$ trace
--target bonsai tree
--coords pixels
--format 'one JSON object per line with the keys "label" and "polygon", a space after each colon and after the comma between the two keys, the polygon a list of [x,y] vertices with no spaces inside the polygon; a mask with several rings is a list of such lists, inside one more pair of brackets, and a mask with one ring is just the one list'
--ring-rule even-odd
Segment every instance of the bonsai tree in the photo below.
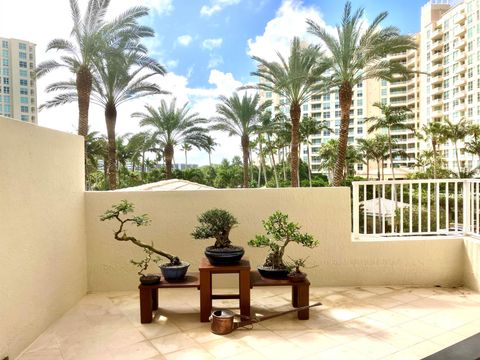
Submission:
{"label": "bonsai tree", "polygon": [[154,247],[153,243],[150,245],[144,243],[132,236],[128,236],[125,229],[124,230],[126,224],[131,223],[138,227],[147,225],[151,222],[147,214],[140,215],[129,217],[122,217],[134,211],[134,205],[126,200],[122,200],[119,204],[114,205],[102,215],[99,220],[103,221],[115,219],[119,222],[119,228],[114,233],[114,238],[119,241],[131,242],[136,245],[169,260],[168,266],[176,266],[182,264],[178,257],[159,250]]}
{"label": "bonsai tree", "polygon": [[207,211],[198,216],[198,221],[200,225],[195,227],[191,235],[192,235],[194,239],[203,239],[216,238],[213,248],[227,248],[232,247],[229,237],[229,233],[234,226],[238,224],[237,219],[232,214],[225,210],[216,208]]}
{"label": "bonsai tree", "polygon": [[302,267],[305,267],[307,258],[292,259],[290,258],[292,260],[291,264],[288,265],[290,269],[291,273],[301,273],[303,272],[299,269]]}
{"label": "bonsai tree", "polygon": [[146,253],[145,257],[141,260],[140,261],[130,260],[132,264],[140,269],[137,274],[142,277],[147,276],[143,273],[148,269],[149,263],[153,260],[155,263],[156,261],[152,259],[152,255],[153,253],[151,250],[144,248],[144,252]]}
{"label": "bonsai tree", "polygon": [[292,242],[312,249],[318,245],[318,241],[313,239],[313,236],[309,234],[300,232],[301,227],[297,224],[289,221],[287,215],[277,211],[267,219],[262,221],[264,229],[266,230],[267,235],[256,235],[255,238],[249,241],[248,245],[255,247],[268,247],[270,251],[263,266],[267,268],[276,269],[288,269],[288,266],[285,264],[283,259],[286,246]]}

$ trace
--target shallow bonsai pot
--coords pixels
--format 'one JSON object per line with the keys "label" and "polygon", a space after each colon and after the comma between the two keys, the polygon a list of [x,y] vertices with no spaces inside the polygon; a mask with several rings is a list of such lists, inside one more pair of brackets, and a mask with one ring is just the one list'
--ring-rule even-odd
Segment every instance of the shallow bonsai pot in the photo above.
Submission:
{"label": "shallow bonsai pot", "polygon": [[159,267],[165,280],[170,281],[175,281],[182,280],[185,276],[190,265],[190,264],[186,262],[182,262],[181,265],[174,265],[174,266],[167,264],[169,263],[159,265]]}
{"label": "shallow bonsai pot", "polygon": [[289,269],[275,269],[270,267],[266,267],[260,266],[261,267],[257,267],[257,269],[261,276],[265,278],[276,279],[285,279],[289,273]]}
{"label": "shallow bonsai pot", "polygon": [[307,274],[302,272],[292,272],[287,275],[288,279],[292,282],[304,282],[307,276]]}
{"label": "shallow bonsai pot", "polygon": [[161,278],[160,275],[151,274],[147,274],[140,277],[139,280],[142,285],[154,285],[159,283]]}
{"label": "shallow bonsai pot", "polygon": [[234,246],[226,248],[215,248],[214,246],[210,246],[205,249],[205,255],[209,261],[213,265],[229,265],[238,264],[243,256],[245,252],[243,247],[238,246]]}

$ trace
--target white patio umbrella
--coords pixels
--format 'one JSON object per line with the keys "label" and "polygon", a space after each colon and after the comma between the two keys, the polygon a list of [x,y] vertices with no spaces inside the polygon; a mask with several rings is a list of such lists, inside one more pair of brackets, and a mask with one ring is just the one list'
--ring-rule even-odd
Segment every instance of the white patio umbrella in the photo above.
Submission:
{"label": "white patio umbrella", "polygon": [[367,215],[374,216],[383,216],[390,217],[394,214],[396,209],[403,208],[408,208],[409,206],[408,204],[397,201],[392,200],[378,197],[380,198],[376,198],[360,202],[361,205],[363,205],[363,208]]}

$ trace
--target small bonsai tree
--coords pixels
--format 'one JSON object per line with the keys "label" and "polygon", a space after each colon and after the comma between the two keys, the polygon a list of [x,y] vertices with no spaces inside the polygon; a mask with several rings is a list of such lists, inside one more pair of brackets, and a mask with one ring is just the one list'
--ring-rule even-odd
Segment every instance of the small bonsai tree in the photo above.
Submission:
{"label": "small bonsai tree", "polygon": [[181,265],[181,261],[178,257],[159,250],[154,247],[153,243],[150,245],[144,243],[132,236],[128,236],[124,228],[126,224],[131,223],[135,224],[137,227],[149,225],[150,221],[147,214],[145,214],[138,216],[133,216],[128,218],[122,218],[121,215],[126,215],[134,211],[134,205],[126,200],[122,200],[119,204],[114,205],[102,215],[100,216],[100,220],[103,221],[115,219],[119,222],[119,228],[114,233],[114,238],[119,241],[129,241],[138,246],[148,250],[156,254],[169,260],[169,265],[172,266]]}
{"label": "small bonsai tree", "polygon": [[198,216],[198,221],[201,225],[196,226],[191,234],[194,239],[203,239],[216,238],[214,248],[225,248],[232,247],[229,237],[229,233],[234,226],[238,224],[237,219],[232,214],[225,210],[216,208],[207,211]]}
{"label": "small bonsai tree", "polygon": [[144,275],[145,277],[144,271],[146,271],[149,265],[149,263],[153,260],[155,263],[156,261],[152,259],[152,255],[153,253],[151,250],[144,248],[144,252],[146,253],[145,257],[141,260],[140,261],[130,260],[131,263],[138,268],[139,268],[138,275],[143,277]]}
{"label": "small bonsai tree", "polygon": [[287,215],[277,211],[267,219],[262,221],[264,227],[266,231],[267,235],[256,235],[255,238],[249,241],[248,245],[255,247],[267,247],[271,250],[265,261],[264,266],[274,269],[287,269],[288,267],[284,262],[283,258],[286,246],[290,243],[293,242],[312,249],[318,245],[318,241],[313,239],[312,235],[306,233],[302,234],[300,231],[301,228],[298,224],[288,221],[288,215]]}

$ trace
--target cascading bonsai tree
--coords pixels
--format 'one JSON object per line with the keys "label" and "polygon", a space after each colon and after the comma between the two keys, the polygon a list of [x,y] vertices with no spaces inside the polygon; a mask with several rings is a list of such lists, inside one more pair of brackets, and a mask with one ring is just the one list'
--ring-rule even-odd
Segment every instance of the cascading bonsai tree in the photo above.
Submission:
{"label": "cascading bonsai tree", "polygon": [[249,246],[262,248],[267,246],[270,251],[266,258],[263,267],[259,267],[260,272],[263,276],[276,277],[286,276],[290,270],[288,265],[284,261],[285,249],[289,243],[296,243],[304,247],[313,248],[318,246],[318,241],[314,239],[312,235],[300,232],[301,227],[296,223],[289,221],[287,214],[277,211],[262,222],[267,235],[257,235],[247,243]]}
{"label": "cascading bonsai tree", "polygon": [[231,230],[239,222],[231,213],[226,210],[215,208],[204,212],[198,216],[199,225],[195,227],[191,235],[195,239],[204,239],[215,238],[215,244],[206,248],[205,254],[212,264],[227,264],[239,262],[244,253],[244,249],[242,247],[232,245],[229,235]]}
{"label": "cascading bonsai tree", "polygon": [[[179,257],[165,252],[154,247],[153,241],[151,245],[150,245],[143,242],[132,236],[128,236],[125,228],[128,223],[136,225],[137,227],[149,225],[151,221],[147,214],[125,217],[128,214],[134,212],[134,205],[126,200],[123,200],[119,203],[114,205],[99,217],[101,221],[112,220],[117,220],[119,225],[118,229],[114,231],[114,238],[119,241],[130,242],[144,249],[149,256],[148,262],[145,258],[141,266],[145,266],[145,261],[147,261],[146,266],[147,266],[151,259],[151,254],[156,254],[170,261],[159,266],[165,278],[173,278],[164,272],[165,268],[172,267],[179,267],[186,266],[185,270],[182,277],[180,274],[178,278],[184,277],[189,264],[188,263],[180,261]],[[159,262],[161,259],[153,259],[154,262]],[[138,266],[138,262],[132,262]]]}

